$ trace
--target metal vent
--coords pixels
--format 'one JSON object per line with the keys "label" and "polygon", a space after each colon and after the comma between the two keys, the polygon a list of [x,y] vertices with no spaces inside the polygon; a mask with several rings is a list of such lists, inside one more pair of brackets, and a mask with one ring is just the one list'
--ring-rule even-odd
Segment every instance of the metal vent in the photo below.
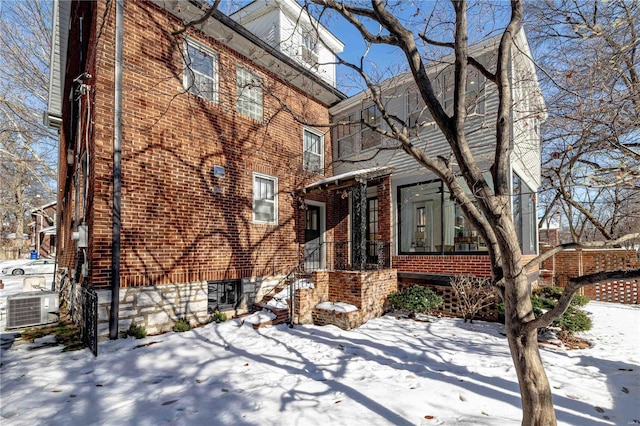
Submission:
{"label": "metal vent", "polygon": [[57,321],[58,301],[58,294],[55,292],[45,291],[36,291],[32,292],[28,292],[7,296],[7,328],[15,328],[46,324]]}

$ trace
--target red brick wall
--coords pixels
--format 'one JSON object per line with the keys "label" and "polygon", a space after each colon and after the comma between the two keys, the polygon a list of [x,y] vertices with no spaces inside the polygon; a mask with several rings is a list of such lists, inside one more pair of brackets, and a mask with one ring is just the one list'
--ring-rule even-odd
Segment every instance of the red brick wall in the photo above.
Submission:
{"label": "red brick wall", "polygon": [[[296,321],[300,323],[314,323],[320,325],[332,324],[345,328],[352,328],[363,324],[369,320],[383,314],[387,296],[398,288],[397,275],[395,270],[386,269],[377,271],[342,271],[316,272],[311,275],[315,288],[296,291]],[[356,306],[359,310],[346,314],[314,309],[317,304],[329,301],[346,303]]]}
{"label": "red brick wall", "polygon": [[[548,285],[566,286],[570,278],[605,271],[634,269],[640,267],[636,251],[620,249],[578,250],[561,251],[545,261],[543,267],[548,277],[544,283]],[[633,304],[638,304],[638,280],[630,280],[628,281],[615,281],[586,286],[582,289],[582,293],[594,300]]]}
{"label": "red brick wall", "polygon": [[392,266],[400,272],[412,272],[433,274],[456,275],[471,275],[485,277],[491,277],[491,263],[488,255],[403,255],[392,257]]}
{"label": "red brick wall", "polygon": [[[284,271],[293,267],[299,260],[297,233],[300,215],[291,191],[320,178],[302,171],[302,127],[289,114],[279,111],[281,105],[271,93],[289,105],[295,114],[304,115],[310,122],[329,123],[327,107],[311,100],[265,69],[259,68],[218,41],[190,30],[187,35],[211,46],[218,54],[220,100],[216,104],[183,91],[182,45],[170,33],[181,24],[170,15],[148,2],[125,2],[123,85],[122,222],[121,287],[256,276]],[[110,281],[113,153],[114,16],[112,8],[93,52],[89,53],[93,107],[92,147],[90,165],[92,188],[88,218],[90,237],[90,272],[92,284],[99,288],[107,287]],[[264,93],[264,122],[257,122],[235,112],[235,77],[237,64],[245,65],[261,77],[268,88]],[[278,177],[278,226],[252,224],[252,175],[254,171]],[[331,174],[331,136],[327,129],[319,129],[325,132],[325,173]],[[73,188],[66,190],[65,228],[71,229]],[[105,1],[95,3],[93,35],[102,24]],[[226,178],[215,178],[212,173],[214,164],[225,167]],[[66,249],[65,262],[71,266],[73,260]],[[66,237],[66,248],[74,246]]]}

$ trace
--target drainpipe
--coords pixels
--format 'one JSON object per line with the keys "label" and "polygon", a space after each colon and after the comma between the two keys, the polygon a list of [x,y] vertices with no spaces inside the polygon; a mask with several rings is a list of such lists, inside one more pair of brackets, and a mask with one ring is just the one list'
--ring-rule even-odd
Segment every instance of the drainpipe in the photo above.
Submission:
{"label": "drainpipe", "polygon": [[121,222],[121,161],[122,139],[122,72],[123,50],[123,28],[124,0],[116,0],[115,47],[115,61],[114,118],[113,163],[113,203],[112,248],[111,291],[112,295],[109,322],[109,338],[113,340],[118,338],[119,299],[120,279],[120,244]]}

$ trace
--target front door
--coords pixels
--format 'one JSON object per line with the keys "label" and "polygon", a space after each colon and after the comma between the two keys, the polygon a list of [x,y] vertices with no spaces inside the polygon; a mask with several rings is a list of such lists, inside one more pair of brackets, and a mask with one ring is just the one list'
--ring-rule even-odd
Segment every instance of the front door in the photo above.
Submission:
{"label": "front door", "polygon": [[319,206],[311,205],[306,205],[305,222],[305,269],[308,271],[316,270],[321,268],[321,251],[322,249],[320,240],[321,234],[321,209]]}

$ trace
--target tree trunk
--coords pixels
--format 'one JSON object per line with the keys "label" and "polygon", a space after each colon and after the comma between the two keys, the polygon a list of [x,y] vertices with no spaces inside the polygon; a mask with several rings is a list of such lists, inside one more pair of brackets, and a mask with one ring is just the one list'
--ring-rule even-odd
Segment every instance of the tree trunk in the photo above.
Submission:
{"label": "tree trunk", "polygon": [[[544,369],[538,348],[537,329],[528,332],[524,332],[523,322],[533,319],[533,313],[525,274],[514,279],[513,283],[506,282],[506,292],[511,294],[505,294],[505,311],[506,331],[512,357],[517,374],[522,402],[522,425],[531,426],[552,426],[557,424],[549,382]],[[508,300],[519,300],[518,304],[509,303]]]}

